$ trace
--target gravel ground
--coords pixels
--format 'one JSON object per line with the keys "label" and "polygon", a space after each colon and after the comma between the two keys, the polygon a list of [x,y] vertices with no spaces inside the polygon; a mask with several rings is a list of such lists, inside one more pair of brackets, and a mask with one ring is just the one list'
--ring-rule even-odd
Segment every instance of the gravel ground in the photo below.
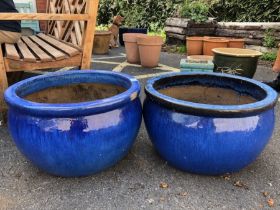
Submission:
{"label": "gravel ground", "polygon": [[[248,209],[269,209],[268,200],[274,201],[274,209],[280,209],[280,148],[279,139],[280,135],[279,124],[277,119],[275,132],[269,144],[258,160],[242,171],[225,177],[210,177],[191,174],[179,171],[167,165],[154,151],[143,124],[140,130],[138,137],[129,155],[116,166],[96,175],[84,178],[69,179],[50,176],[34,167],[20,154],[13,143],[5,126],[0,126],[0,209],[130,209]],[[161,63],[169,66],[178,68],[181,55],[162,53]],[[147,70],[137,67],[127,67],[122,71],[136,76],[163,72],[161,70]],[[276,76],[271,73],[271,67],[259,65],[255,79],[271,79]],[[117,64],[106,64],[98,62],[93,64],[94,69],[113,69]],[[124,62],[125,58],[121,57],[108,59],[96,55],[98,61]],[[109,56],[122,56],[123,48],[111,52]],[[275,115],[280,116],[278,103]],[[147,78],[140,80],[143,87]]]}

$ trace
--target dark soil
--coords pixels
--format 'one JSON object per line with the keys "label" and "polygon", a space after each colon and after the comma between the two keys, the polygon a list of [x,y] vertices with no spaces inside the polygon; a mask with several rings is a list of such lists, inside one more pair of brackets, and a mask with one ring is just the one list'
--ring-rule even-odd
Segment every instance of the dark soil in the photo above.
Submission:
{"label": "dark soil", "polygon": [[26,96],[25,99],[31,101],[39,103],[49,103],[53,104],[64,103],[76,103],[92,101],[108,98],[119,94],[125,91],[125,88],[118,86],[106,84],[98,84],[82,83],[80,84],[75,84],[59,87],[54,87],[43,90]]}
{"label": "dark soil", "polygon": [[163,94],[171,97],[177,99],[191,102],[204,104],[221,105],[239,105],[253,103],[257,101],[257,100],[252,97],[248,95],[241,94],[233,90],[229,89],[213,87],[202,86],[198,85],[188,85],[184,86],[179,86],[169,87],[158,91]]}

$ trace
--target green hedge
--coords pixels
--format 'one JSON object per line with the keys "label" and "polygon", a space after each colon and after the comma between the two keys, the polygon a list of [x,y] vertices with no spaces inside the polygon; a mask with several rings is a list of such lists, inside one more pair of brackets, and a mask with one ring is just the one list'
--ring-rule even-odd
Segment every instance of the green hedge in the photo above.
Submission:
{"label": "green hedge", "polygon": [[[166,19],[173,16],[177,13],[178,9],[182,8],[184,2],[199,2],[196,0],[100,0],[98,20],[98,24],[104,24],[106,25],[111,23],[113,16],[120,14],[126,18],[125,25],[131,27],[147,27],[153,30],[163,28]],[[260,22],[280,22],[280,0],[199,0],[200,2],[203,1],[210,7],[210,16],[216,17],[220,21]]]}
{"label": "green hedge", "polygon": [[125,17],[125,25],[132,27],[146,27],[154,29],[163,27],[165,22],[168,17],[172,17],[177,10],[178,5],[184,1],[182,0],[100,0],[98,20],[98,24],[107,24],[111,23],[113,16],[117,15],[121,15]]}
{"label": "green hedge", "polygon": [[227,21],[248,22],[280,22],[280,0],[211,0],[212,6],[213,15],[220,21]]}

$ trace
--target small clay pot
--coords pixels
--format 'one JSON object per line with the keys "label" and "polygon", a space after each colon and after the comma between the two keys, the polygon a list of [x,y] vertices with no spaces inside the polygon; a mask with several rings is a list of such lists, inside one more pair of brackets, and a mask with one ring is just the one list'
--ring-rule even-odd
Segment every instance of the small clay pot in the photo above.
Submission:
{"label": "small clay pot", "polygon": [[[280,71],[280,49],[279,49],[278,53],[277,58],[273,67],[273,71],[279,73]],[[279,46],[280,47],[280,43]]]}
{"label": "small clay pot", "polygon": [[203,54],[205,55],[214,56],[214,52],[213,54],[212,49],[219,48],[227,48],[228,46],[229,40],[228,40],[224,38],[219,39],[217,38],[210,38],[212,37],[205,39],[204,41],[203,50]]}
{"label": "small clay pot", "polygon": [[147,36],[143,37],[139,37],[137,38],[137,42],[139,49],[141,64],[143,67],[154,68],[152,67],[157,67],[159,62],[162,44],[163,44],[163,40],[162,37],[158,36]]}
{"label": "small clay pot", "polygon": [[203,37],[190,37],[186,38],[187,42],[187,46],[186,44],[187,50],[187,55],[202,55],[203,53],[203,41],[206,39]]}
{"label": "small clay pot", "polygon": [[125,33],[124,35],[123,33],[123,38],[125,45],[126,55],[128,64],[129,63],[136,64],[140,64],[140,58],[139,51],[137,43],[137,38],[139,37],[143,37],[148,35],[136,33]]}
{"label": "small clay pot", "polygon": [[109,31],[96,31],[95,34],[93,50],[94,55],[95,54],[100,54],[100,55],[104,54],[108,54],[109,52],[109,47],[111,36],[112,33]]}
{"label": "small clay pot", "polygon": [[229,39],[229,42],[228,47],[231,48],[244,48],[245,42],[245,40],[243,39]]}

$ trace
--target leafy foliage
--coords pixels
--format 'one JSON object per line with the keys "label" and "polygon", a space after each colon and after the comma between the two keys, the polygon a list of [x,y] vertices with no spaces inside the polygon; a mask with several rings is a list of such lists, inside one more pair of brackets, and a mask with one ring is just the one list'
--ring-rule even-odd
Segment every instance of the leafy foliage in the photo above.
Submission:
{"label": "leafy foliage", "polygon": [[267,53],[263,53],[262,57],[261,55],[261,60],[274,62],[275,61],[277,57],[277,53],[273,52],[265,52]]}
{"label": "leafy foliage", "polygon": [[267,47],[271,48],[276,47],[276,37],[275,39],[273,32],[275,32],[271,29],[267,29],[269,30],[266,30],[265,35],[263,42],[263,44],[266,48]]}
{"label": "leafy foliage", "polygon": [[191,19],[197,22],[202,22],[206,20],[208,15],[216,17],[219,21],[262,22],[280,22],[280,0],[223,0],[100,0],[98,15],[98,24],[104,24],[106,25],[111,23],[113,16],[117,15],[121,15],[125,17],[125,25],[131,27],[144,27],[151,28],[151,25],[156,26],[157,29],[163,28],[166,19],[175,15],[178,16],[177,11],[179,11],[180,15]]}
{"label": "leafy foliage", "polygon": [[186,18],[188,18],[198,23],[205,22],[208,18],[209,12],[209,8],[207,4],[205,2],[201,1],[193,1],[185,0],[185,1],[179,12],[181,17]]}
{"label": "leafy foliage", "polygon": [[280,11],[280,0],[246,0],[248,1],[240,0],[210,0],[213,15],[219,19],[217,20],[224,21],[228,21],[251,22],[280,22],[280,17],[279,13]]}
{"label": "leafy foliage", "polygon": [[184,1],[182,0],[156,0],[158,1],[152,0],[100,0],[98,19],[98,24],[107,24],[111,23],[113,16],[117,15],[121,15],[125,17],[125,21],[124,25],[130,27],[136,27],[140,28],[141,27],[150,28],[151,24],[156,25],[157,29],[165,27],[163,26],[167,18],[172,16],[176,13],[178,5]]}

